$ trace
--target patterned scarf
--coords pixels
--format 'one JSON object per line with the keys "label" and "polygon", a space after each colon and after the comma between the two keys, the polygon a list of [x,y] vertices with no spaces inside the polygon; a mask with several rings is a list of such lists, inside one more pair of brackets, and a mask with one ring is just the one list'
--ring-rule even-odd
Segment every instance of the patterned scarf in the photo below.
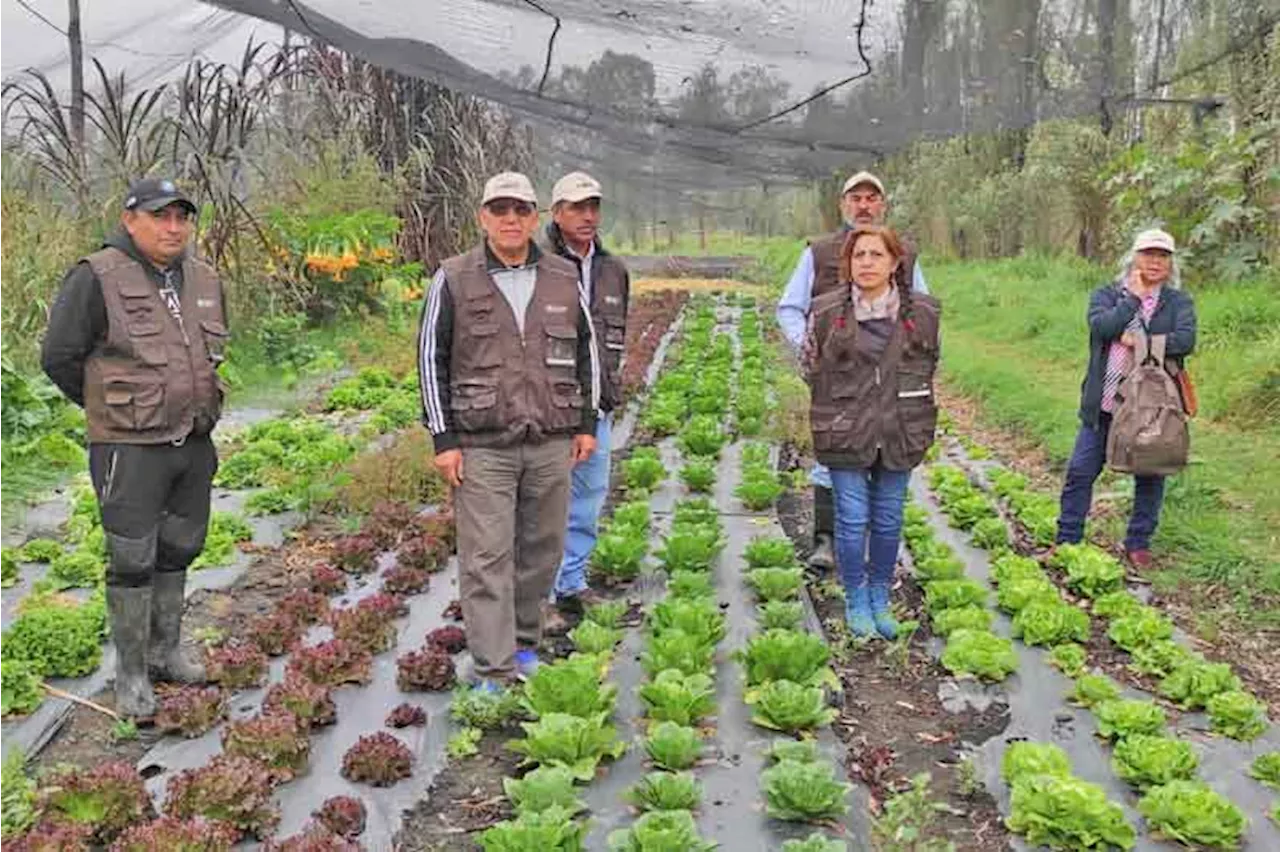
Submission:
{"label": "patterned scarf", "polygon": [[[1133,350],[1125,346],[1118,337],[1110,345],[1104,378],[1101,407],[1104,412],[1110,413],[1114,411],[1117,391],[1120,383],[1132,368]],[[1152,293],[1142,300],[1138,310],[1124,331],[1134,333],[1141,332],[1145,323],[1149,322],[1158,304],[1160,288],[1156,288]]]}

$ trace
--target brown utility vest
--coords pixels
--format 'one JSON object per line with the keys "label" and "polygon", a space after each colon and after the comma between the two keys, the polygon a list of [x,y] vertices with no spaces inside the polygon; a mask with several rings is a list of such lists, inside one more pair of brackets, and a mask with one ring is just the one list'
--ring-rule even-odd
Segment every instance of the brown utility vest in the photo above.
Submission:
{"label": "brown utility vest", "polygon": [[810,419],[816,457],[822,464],[836,468],[868,468],[878,459],[889,470],[909,470],[920,464],[934,437],[938,410],[933,395],[933,378],[939,355],[939,303],[931,297],[913,293],[910,321],[895,321],[892,334],[878,357],[870,352],[870,334],[860,333],[848,287],[841,291],[831,292],[814,299],[812,309],[815,361],[809,376],[811,391]]}
{"label": "brown utility vest", "polygon": [[[592,258],[590,303],[589,307],[602,363],[601,388],[601,410],[612,411],[620,405],[622,392],[621,368],[626,346],[626,325],[629,295],[629,274],[623,262],[615,256],[604,251],[597,245]],[[542,236],[539,245],[544,251],[557,254],[577,265],[582,262],[568,253],[562,237],[549,229]]]}
{"label": "brown utility vest", "polygon": [[[828,292],[841,289],[840,257],[846,239],[850,230],[842,230],[811,240],[809,245],[813,255],[814,271],[811,299]],[[904,252],[901,263],[894,273],[892,280],[895,288],[905,281],[911,287],[917,255],[913,244],[903,236]]]}
{"label": "brown utility vest", "polygon": [[452,424],[462,446],[509,446],[554,435],[572,435],[582,424],[583,405],[589,404],[589,391],[580,387],[577,371],[579,288],[576,266],[566,259],[544,251],[537,262],[535,290],[526,310],[523,338],[510,305],[489,274],[484,244],[469,252],[444,261],[442,268],[454,309],[450,375],[450,405]]}
{"label": "brown utility vest", "polygon": [[213,268],[197,259],[184,259],[181,299],[182,322],[175,319],[165,305],[157,285],[140,262],[119,249],[109,246],[85,258],[101,285],[108,321],[108,332],[85,360],[84,400],[89,443],[163,444],[184,439],[195,430],[210,432],[220,415],[223,393],[215,367],[223,359],[228,336],[220,282]]}
{"label": "brown utility vest", "polygon": [[601,409],[611,411],[620,405],[622,389],[621,368],[626,346],[626,330],[629,277],[625,266],[620,259],[610,254],[601,255],[598,248],[593,260],[590,308],[594,328],[603,365],[601,380]]}

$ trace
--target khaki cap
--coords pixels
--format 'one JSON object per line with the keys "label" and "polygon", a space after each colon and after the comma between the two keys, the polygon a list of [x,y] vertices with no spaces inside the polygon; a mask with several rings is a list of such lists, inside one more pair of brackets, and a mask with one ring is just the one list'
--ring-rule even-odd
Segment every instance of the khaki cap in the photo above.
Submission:
{"label": "khaki cap", "polygon": [[496,199],[508,198],[537,205],[536,193],[532,184],[528,177],[520,173],[514,172],[505,172],[494,175],[486,183],[481,205],[485,205]]}
{"label": "khaki cap", "polygon": [[576,203],[591,198],[602,198],[603,194],[600,183],[592,177],[584,172],[572,172],[565,175],[556,182],[553,188],[551,202],[553,206],[560,202]]}
{"label": "khaki cap", "polygon": [[1132,249],[1135,253],[1143,250],[1152,249],[1164,250],[1172,254],[1175,250],[1175,241],[1172,235],[1161,229],[1151,229],[1140,232],[1136,237]]}
{"label": "khaki cap", "polygon": [[873,174],[867,171],[860,171],[847,179],[843,186],[842,195],[849,192],[861,184],[868,184],[874,187],[882,196],[886,194],[883,184],[879,178]]}

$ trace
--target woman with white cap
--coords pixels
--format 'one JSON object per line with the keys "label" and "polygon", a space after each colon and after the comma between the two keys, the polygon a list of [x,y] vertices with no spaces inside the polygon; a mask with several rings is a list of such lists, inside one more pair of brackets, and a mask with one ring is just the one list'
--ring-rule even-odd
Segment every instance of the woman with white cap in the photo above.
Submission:
{"label": "woman with white cap", "polygon": [[[1067,469],[1061,500],[1056,542],[1077,544],[1083,539],[1085,523],[1091,505],[1093,484],[1104,468],[1108,436],[1117,401],[1117,388],[1133,366],[1135,349],[1144,333],[1148,336],[1165,335],[1166,368],[1181,371],[1183,359],[1194,350],[1197,327],[1193,299],[1181,289],[1173,237],[1159,228],[1139,232],[1116,280],[1093,292],[1087,314],[1090,337],[1090,360],[1082,388],[1081,425]],[[1164,476],[1136,475],[1134,502],[1123,547],[1131,564],[1142,569],[1151,565],[1150,542],[1158,523],[1164,491]]]}

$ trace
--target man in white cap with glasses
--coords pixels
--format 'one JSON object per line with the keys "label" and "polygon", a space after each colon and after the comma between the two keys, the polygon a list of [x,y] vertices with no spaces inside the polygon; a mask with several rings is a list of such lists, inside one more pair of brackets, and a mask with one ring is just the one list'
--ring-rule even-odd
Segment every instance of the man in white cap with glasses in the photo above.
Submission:
{"label": "man in white cap with glasses", "polygon": [[545,230],[546,249],[572,262],[577,269],[583,294],[592,316],[602,366],[600,412],[596,431],[597,447],[591,458],[574,468],[565,549],[554,587],[555,606],[548,608],[546,627],[549,634],[563,632],[568,626],[565,616],[580,616],[584,607],[597,602],[597,596],[587,585],[587,566],[597,539],[598,520],[608,493],[611,444],[611,413],[621,402],[621,365],[626,346],[626,325],[630,283],[626,265],[604,248],[599,237],[603,191],[599,182],[582,171],[567,173],[555,183],[552,192],[552,221]]}
{"label": "man in white cap with glasses", "polygon": [[533,239],[538,223],[537,198],[530,180],[520,173],[504,172],[487,181],[477,217],[485,240],[467,253],[444,260],[425,298],[419,338],[419,370],[424,420],[434,439],[435,465],[452,487],[458,546],[460,600],[467,637],[480,687],[494,692],[516,677],[528,677],[537,667],[542,628],[542,605],[549,594],[563,550],[572,465],[590,460],[594,450],[601,377],[590,311],[579,285],[577,268],[566,259],[541,251]]}
{"label": "man in white cap with glasses", "polygon": [[[834,233],[812,240],[802,254],[777,306],[776,315],[783,334],[797,352],[801,349],[807,329],[810,307],[815,297],[835,289],[840,285],[839,262],[842,247],[849,230],[860,225],[883,225],[888,207],[884,185],[877,176],[867,171],[860,171],[847,179],[843,185],[839,203],[843,221],[842,227]],[[814,496],[814,541],[809,563],[814,568],[828,570],[835,566],[834,545],[835,516],[830,473],[825,466],[815,463],[810,475]],[[902,262],[894,273],[894,285],[909,279],[915,292],[929,293],[913,247],[908,242]]]}

